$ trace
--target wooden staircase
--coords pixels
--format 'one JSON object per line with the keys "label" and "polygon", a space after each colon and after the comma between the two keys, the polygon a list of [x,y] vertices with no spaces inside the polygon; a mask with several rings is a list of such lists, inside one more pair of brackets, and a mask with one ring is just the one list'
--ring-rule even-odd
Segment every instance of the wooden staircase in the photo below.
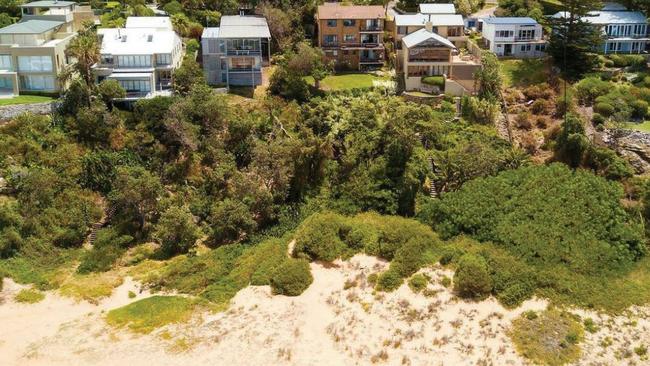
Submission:
{"label": "wooden staircase", "polygon": [[108,224],[112,218],[115,213],[115,206],[110,206],[104,210],[104,214],[101,219],[97,222],[93,223],[91,227],[91,230],[84,244],[84,248],[91,248],[95,241],[97,236],[97,232]]}

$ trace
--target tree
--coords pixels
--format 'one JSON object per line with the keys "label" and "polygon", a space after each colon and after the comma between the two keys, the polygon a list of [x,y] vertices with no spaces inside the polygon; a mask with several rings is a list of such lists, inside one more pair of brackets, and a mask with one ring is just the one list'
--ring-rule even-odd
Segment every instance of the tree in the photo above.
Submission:
{"label": "tree", "polygon": [[106,105],[112,110],[113,104],[114,99],[124,98],[126,96],[126,92],[124,88],[120,85],[118,81],[113,79],[104,79],[98,86],[97,90],[100,96]]}
{"label": "tree", "polygon": [[84,24],[84,28],[77,33],[79,34],[69,42],[65,50],[65,55],[74,59],[75,61],[72,65],[72,67],[80,76],[88,86],[93,85],[95,79],[92,70],[92,66],[99,62],[100,58],[100,45],[96,34],[93,28],[88,25],[90,24]]}
{"label": "tree", "polygon": [[203,71],[197,62],[193,58],[193,57],[189,55],[184,58],[180,67],[176,69],[173,75],[173,79],[172,88],[176,94],[187,95],[194,86],[204,84],[206,84]]}
{"label": "tree", "polygon": [[172,206],[163,213],[155,227],[152,235],[161,245],[161,249],[164,254],[168,256],[172,256],[177,254],[186,253],[193,247],[200,236],[200,230],[192,214],[186,206],[180,207],[176,206]]}
{"label": "tree", "polygon": [[478,96],[482,99],[495,100],[499,98],[500,96],[503,79],[501,74],[500,65],[497,56],[491,52],[483,51],[481,58],[481,67],[474,73],[475,83],[478,92]]}
{"label": "tree", "polygon": [[288,259],[281,265],[277,269],[270,280],[273,293],[278,295],[297,296],[301,294],[310,286],[313,281],[313,278],[311,274],[309,263],[303,259]]}
{"label": "tree", "polygon": [[212,234],[210,240],[214,245],[218,245],[242,239],[252,232],[256,228],[256,224],[248,207],[243,203],[239,201],[228,198],[213,205],[210,216],[208,220],[212,228]]}
{"label": "tree", "polygon": [[304,76],[312,76],[315,81],[315,87],[320,89],[320,81],[332,73],[333,67],[333,62],[326,62],[324,52],[319,48],[313,47],[306,42],[301,42],[297,47],[297,52],[289,57],[288,63],[287,65],[290,70]]}
{"label": "tree", "polygon": [[602,44],[603,38],[601,29],[585,21],[584,17],[595,9],[599,9],[602,5],[601,0],[561,0],[565,11],[561,16],[549,18],[549,24],[552,29],[547,51],[553,58],[554,62],[562,71],[565,78],[578,79],[593,68],[596,60],[595,52]]}
{"label": "tree", "polygon": [[556,140],[555,147],[555,155],[556,159],[565,163],[574,168],[578,167],[582,163],[584,155],[589,146],[589,142],[585,134],[584,123],[577,115],[570,114],[562,125],[561,130]]}
{"label": "tree", "polygon": [[169,14],[170,15],[174,15],[180,13],[182,13],[183,9],[182,5],[177,1],[176,0],[172,0],[163,6],[163,10]]}
{"label": "tree", "polygon": [[293,24],[292,14],[282,9],[275,7],[268,1],[264,1],[256,7],[256,13],[265,17],[268,23],[270,32],[272,36],[272,41],[277,45],[277,49],[282,50],[290,49],[293,42],[293,38],[295,31]]}
{"label": "tree", "polygon": [[454,274],[454,290],[461,296],[466,298],[483,299],[491,293],[493,286],[492,280],[491,280],[487,263],[483,257],[477,256],[470,254],[465,254],[459,259],[457,268]]}
{"label": "tree", "polygon": [[144,228],[147,220],[156,210],[158,206],[158,199],[163,191],[163,187],[159,179],[144,168],[140,166],[125,166],[117,168],[116,177],[109,199],[117,212],[129,219],[136,219],[138,222],[138,227],[141,232]]}

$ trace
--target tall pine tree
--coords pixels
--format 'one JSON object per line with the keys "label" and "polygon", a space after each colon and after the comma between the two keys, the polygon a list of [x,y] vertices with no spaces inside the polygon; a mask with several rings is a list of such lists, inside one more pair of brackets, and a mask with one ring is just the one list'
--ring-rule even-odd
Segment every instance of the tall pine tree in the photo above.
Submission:
{"label": "tall pine tree", "polygon": [[603,40],[601,29],[583,20],[587,16],[592,12],[602,8],[602,2],[598,0],[560,0],[565,10],[563,17],[553,17],[549,20],[552,31],[547,51],[553,58],[556,65],[563,71],[564,77],[571,79],[578,78],[593,68],[596,57],[595,53],[601,47]]}

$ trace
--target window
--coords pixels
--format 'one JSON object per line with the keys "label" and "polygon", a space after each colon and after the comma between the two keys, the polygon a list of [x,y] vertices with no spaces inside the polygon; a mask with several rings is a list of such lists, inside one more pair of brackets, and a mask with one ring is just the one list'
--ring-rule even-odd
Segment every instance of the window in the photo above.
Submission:
{"label": "window", "polygon": [[156,64],[159,65],[167,65],[171,64],[171,54],[157,54],[156,57]]}
{"label": "window", "polygon": [[101,64],[113,64],[114,60],[113,55],[109,54],[104,54],[102,55],[101,56]]}
{"label": "window", "polygon": [[49,72],[53,70],[52,59],[50,56],[18,56],[19,71]]}
{"label": "window", "polygon": [[0,55],[0,69],[5,70],[12,70],[12,59],[11,55]]}
{"label": "window", "polygon": [[326,45],[330,44],[328,45],[336,44],[337,42],[337,36],[335,35],[325,35],[324,38],[324,42]]}
{"label": "window", "polygon": [[343,25],[346,27],[351,27],[355,25],[356,24],[355,20],[351,19],[346,19],[344,20],[343,21]]}
{"label": "window", "polygon": [[535,30],[520,30],[519,33],[519,38],[522,39],[533,39],[535,35]]}
{"label": "window", "polygon": [[532,50],[530,49],[532,49],[530,44],[526,45],[521,45],[521,52],[527,52]]}
{"label": "window", "polygon": [[350,34],[346,34],[344,37],[344,41],[347,42],[354,42],[355,40],[355,36]]}
{"label": "window", "polygon": [[20,76],[21,86],[22,89],[31,90],[55,90],[55,82],[54,77],[50,76],[40,76],[24,75]]}
{"label": "window", "polygon": [[150,92],[151,88],[150,80],[118,80],[119,84],[125,89],[127,93],[142,92]]}
{"label": "window", "polygon": [[9,89],[13,90],[13,83],[11,78],[5,77],[0,77],[0,89]]}
{"label": "window", "polygon": [[544,52],[545,50],[545,45],[543,44],[539,44],[535,46],[535,50],[538,51]]}
{"label": "window", "polygon": [[226,51],[226,44],[224,40],[220,40],[218,41],[219,47],[219,53],[225,53]]}
{"label": "window", "polygon": [[118,56],[118,65],[121,67],[128,68],[147,67],[151,67],[151,56],[145,55],[130,55],[128,56]]}
{"label": "window", "polygon": [[509,31],[505,30],[507,31],[496,31],[496,37],[505,38],[511,37],[514,35],[514,31]]}
{"label": "window", "polygon": [[401,35],[406,35],[407,33],[407,27],[402,26],[398,26],[400,27],[397,27],[397,33]]}
{"label": "window", "polygon": [[616,46],[616,44],[614,43],[607,43],[607,50],[610,51],[614,51]]}
{"label": "window", "polygon": [[337,25],[337,20],[333,19],[329,19],[328,21],[327,19],[327,26],[330,27],[336,27]]}

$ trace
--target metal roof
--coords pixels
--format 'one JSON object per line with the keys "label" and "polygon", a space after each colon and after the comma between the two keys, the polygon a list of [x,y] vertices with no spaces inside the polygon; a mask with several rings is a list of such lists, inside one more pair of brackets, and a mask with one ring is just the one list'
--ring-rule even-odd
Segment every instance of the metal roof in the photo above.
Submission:
{"label": "metal roof", "polygon": [[407,48],[410,48],[431,39],[436,41],[450,48],[456,48],[452,42],[436,33],[429,31],[425,29],[421,29],[402,38],[402,41]]}
{"label": "metal roof", "polygon": [[27,21],[13,24],[0,29],[0,34],[40,34],[58,27],[65,23],[59,21],[37,20],[29,20]]}
{"label": "metal roof", "polygon": [[402,14],[397,14],[395,17],[396,26],[424,26],[429,20],[435,26],[463,26],[464,22],[461,14],[456,14]]}
{"label": "metal roof", "polygon": [[164,29],[173,30],[173,26],[169,17],[147,16],[129,16],[126,20],[125,28],[159,28]]}
{"label": "metal roof", "polygon": [[456,10],[454,4],[443,4],[429,3],[419,4],[420,13],[425,14],[455,14]]}
{"label": "metal roof", "polygon": [[219,36],[219,32],[220,28],[218,27],[207,27],[203,29],[203,32],[201,38],[218,38]]}
{"label": "metal roof", "polygon": [[28,3],[22,4],[21,7],[26,8],[58,8],[69,7],[78,3],[74,2],[68,1],[57,1],[43,0],[41,1],[36,1]]}
{"label": "metal roof", "polygon": [[261,16],[222,16],[218,34],[218,38],[271,38],[271,37],[267,22],[265,18]]}
{"label": "metal roof", "polygon": [[173,52],[174,48],[180,47],[181,40],[177,34],[173,31],[154,28],[100,28],[97,33],[102,35],[101,54],[126,55],[139,55],[168,54]]}
{"label": "metal roof", "polygon": [[[648,23],[647,17],[642,12],[626,11],[594,11],[589,13],[589,16],[583,17],[582,20],[590,23],[599,25],[616,24],[644,24]],[[566,12],[559,12],[552,16],[558,18],[566,17]]]}
{"label": "metal roof", "polygon": [[483,18],[484,23],[493,24],[514,24],[518,25],[525,24],[537,24],[537,21],[529,17],[490,17],[486,18]]}

